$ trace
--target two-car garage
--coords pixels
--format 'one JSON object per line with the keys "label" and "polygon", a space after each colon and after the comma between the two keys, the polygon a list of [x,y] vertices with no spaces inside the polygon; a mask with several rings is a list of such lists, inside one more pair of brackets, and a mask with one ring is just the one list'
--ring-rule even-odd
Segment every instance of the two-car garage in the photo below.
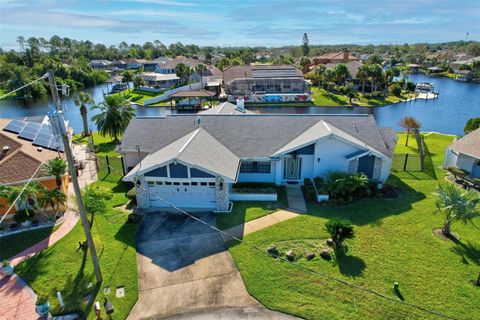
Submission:
{"label": "two-car garage", "polygon": [[151,208],[170,207],[171,204],[177,207],[184,208],[215,209],[216,207],[216,193],[215,182],[175,181],[147,181],[149,203]]}

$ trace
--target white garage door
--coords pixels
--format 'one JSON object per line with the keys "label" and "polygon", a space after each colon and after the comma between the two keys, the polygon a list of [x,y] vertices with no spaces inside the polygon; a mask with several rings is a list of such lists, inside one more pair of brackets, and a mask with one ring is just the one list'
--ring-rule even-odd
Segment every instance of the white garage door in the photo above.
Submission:
{"label": "white garage door", "polygon": [[173,183],[165,182],[148,182],[148,188],[150,192],[149,198],[151,207],[169,207],[169,205],[155,196],[164,199],[178,207],[183,208],[195,208],[216,209],[216,191],[214,182],[177,182]]}

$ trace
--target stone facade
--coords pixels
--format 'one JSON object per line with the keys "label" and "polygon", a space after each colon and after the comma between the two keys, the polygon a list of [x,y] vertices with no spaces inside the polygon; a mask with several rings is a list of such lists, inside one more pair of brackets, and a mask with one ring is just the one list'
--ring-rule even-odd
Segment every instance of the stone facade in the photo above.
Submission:
{"label": "stone facade", "polygon": [[377,157],[375,157],[374,168],[372,178],[374,180],[379,180],[381,175],[382,163],[382,159]]}
{"label": "stone facade", "polygon": [[145,209],[149,208],[148,193],[147,189],[148,187],[144,178],[144,176],[140,176],[139,178],[138,176],[138,181],[140,181],[140,186],[138,186],[135,183],[136,187],[136,191],[137,207],[141,209]]}
{"label": "stone facade", "polygon": [[216,195],[217,211],[227,211],[229,208],[229,193],[228,186],[225,182],[223,178],[219,177],[216,177]]}
{"label": "stone facade", "polygon": [[358,161],[359,163],[358,159],[354,159],[350,161],[349,164],[348,172],[351,174],[357,173],[358,169]]}

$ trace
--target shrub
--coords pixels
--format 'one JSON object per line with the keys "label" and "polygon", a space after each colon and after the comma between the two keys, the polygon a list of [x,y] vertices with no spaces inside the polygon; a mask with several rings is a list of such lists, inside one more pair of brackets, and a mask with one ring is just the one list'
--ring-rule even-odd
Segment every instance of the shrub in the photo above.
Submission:
{"label": "shrub", "polygon": [[328,173],[327,183],[328,187],[328,191],[332,198],[337,199],[342,199],[346,201],[352,201],[355,196],[359,197],[366,194],[369,184],[368,178],[363,174],[350,174],[338,171],[333,171]]}
{"label": "shrub", "polygon": [[19,210],[21,211],[17,211],[14,215],[14,218],[15,222],[20,223],[21,223],[25,222],[31,218],[31,217],[27,211],[25,210]]}
{"label": "shrub", "polygon": [[48,296],[43,294],[37,296],[36,305],[42,305],[47,303],[48,301]]}
{"label": "shrub", "polygon": [[3,260],[2,263],[2,267],[8,267],[10,265],[10,261],[8,260]]}
{"label": "shrub", "polygon": [[411,82],[412,81],[407,81],[405,87],[406,85],[406,90],[414,92],[412,91],[415,91],[415,87],[416,87],[415,83]]}
{"label": "shrub", "polygon": [[277,192],[277,186],[273,183],[237,183],[233,185],[232,189],[232,193],[248,194],[250,193],[271,194],[276,194]]}
{"label": "shrub", "polygon": [[466,177],[469,173],[468,171],[461,169],[455,166],[449,166],[447,169],[448,171],[454,175],[455,179],[458,179],[458,177],[462,178]]}
{"label": "shrub", "polygon": [[328,194],[328,189],[326,184],[324,180],[320,177],[315,177],[314,180],[315,186],[317,189],[318,194]]}
{"label": "shrub", "polygon": [[136,188],[133,188],[129,190],[126,194],[126,196],[129,200],[136,201]]}
{"label": "shrub", "polygon": [[401,86],[397,83],[395,83],[388,87],[389,92],[398,97],[400,97],[402,92],[402,90]]}
{"label": "shrub", "polygon": [[355,235],[353,226],[349,220],[333,218],[328,221],[325,225],[326,231],[330,234],[331,238],[335,244],[335,248],[341,248],[344,240],[354,238]]}

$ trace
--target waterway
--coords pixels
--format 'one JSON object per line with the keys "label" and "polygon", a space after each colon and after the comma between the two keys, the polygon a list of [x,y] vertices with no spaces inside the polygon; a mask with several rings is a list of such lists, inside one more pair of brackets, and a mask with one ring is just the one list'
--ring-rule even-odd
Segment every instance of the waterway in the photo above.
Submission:
{"label": "waterway", "polygon": [[[412,116],[418,119],[422,124],[422,131],[434,131],[448,134],[463,135],[463,128],[467,120],[473,117],[480,117],[480,84],[476,83],[456,81],[448,78],[434,78],[421,74],[408,76],[414,82],[429,82],[435,84],[435,91],[440,93],[438,99],[428,100],[417,100],[380,107],[313,107],[299,106],[295,107],[279,106],[257,107],[249,109],[262,113],[311,114],[360,114],[370,113],[374,115],[379,125],[390,127],[400,131],[399,122],[402,117]],[[0,100],[0,117],[20,119],[30,116],[44,115],[53,104],[49,96],[29,103],[19,100]],[[76,133],[83,131],[79,108],[74,104],[73,97],[62,97],[65,105],[66,115],[70,125]],[[169,107],[145,107],[137,106],[136,111],[136,116],[160,116],[170,113]],[[96,103],[103,101],[103,92],[107,91],[106,84],[84,90],[92,95]],[[98,112],[98,110],[89,110],[89,118]],[[95,129],[95,124],[90,121],[90,128]]]}

